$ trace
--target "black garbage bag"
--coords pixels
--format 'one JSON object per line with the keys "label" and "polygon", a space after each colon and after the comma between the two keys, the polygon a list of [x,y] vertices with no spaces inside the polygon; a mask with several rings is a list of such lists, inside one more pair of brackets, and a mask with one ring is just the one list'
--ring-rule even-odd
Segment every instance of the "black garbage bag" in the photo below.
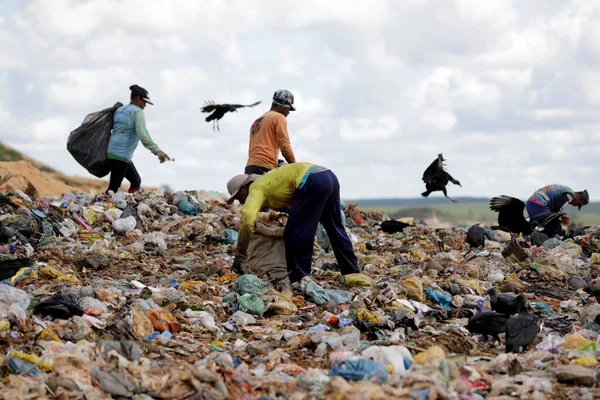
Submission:
{"label": "black garbage bag", "polygon": [[71,296],[60,293],[44,300],[36,305],[34,311],[35,314],[40,314],[44,316],[49,315],[57,319],[69,319],[74,316],[81,316],[85,313],[82,309]]}
{"label": "black garbage bag", "polygon": [[21,268],[25,267],[29,267],[31,263],[30,259],[26,258],[24,259],[14,259],[0,260],[0,281],[3,280],[12,278]]}
{"label": "black garbage bag", "polygon": [[70,133],[67,143],[67,149],[77,162],[89,171],[88,172],[97,177],[104,177],[110,172],[106,165],[106,160],[108,145],[113,125],[113,120],[116,109],[122,106],[122,103],[117,102],[114,106],[100,111],[89,114],[86,116],[80,127]]}

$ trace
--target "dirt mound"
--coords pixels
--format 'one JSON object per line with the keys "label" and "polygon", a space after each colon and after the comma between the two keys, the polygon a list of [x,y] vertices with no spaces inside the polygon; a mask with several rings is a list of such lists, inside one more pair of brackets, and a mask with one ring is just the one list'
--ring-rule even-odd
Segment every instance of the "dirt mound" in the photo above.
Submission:
{"label": "dirt mound", "polygon": [[37,195],[42,197],[49,196],[60,196],[65,193],[70,192],[88,192],[91,190],[105,190],[108,184],[104,181],[91,179],[79,178],[73,178],[54,172],[43,172],[35,166],[29,161],[20,161],[16,162],[0,162],[0,178],[12,172],[12,177],[7,182],[0,186],[0,191],[7,191],[17,189],[30,192],[35,191]]}

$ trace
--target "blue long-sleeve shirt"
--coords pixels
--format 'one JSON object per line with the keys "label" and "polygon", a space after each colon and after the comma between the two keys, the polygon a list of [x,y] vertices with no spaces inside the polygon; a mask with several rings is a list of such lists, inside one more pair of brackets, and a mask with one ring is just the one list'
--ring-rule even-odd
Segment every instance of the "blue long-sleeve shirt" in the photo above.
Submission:
{"label": "blue long-sleeve shirt", "polygon": [[134,152],[140,142],[155,155],[161,151],[157,144],[153,141],[148,132],[146,127],[144,114],[141,108],[133,104],[128,104],[118,108],[115,112],[113,128],[107,152],[107,158],[121,161],[131,163]]}
{"label": "blue long-sleeve shirt", "polygon": [[574,195],[574,191],[569,187],[562,185],[553,184],[544,187],[538,190],[530,197],[529,201],[546,208],[554,212],[560,211],[564,205],[573,199]]}

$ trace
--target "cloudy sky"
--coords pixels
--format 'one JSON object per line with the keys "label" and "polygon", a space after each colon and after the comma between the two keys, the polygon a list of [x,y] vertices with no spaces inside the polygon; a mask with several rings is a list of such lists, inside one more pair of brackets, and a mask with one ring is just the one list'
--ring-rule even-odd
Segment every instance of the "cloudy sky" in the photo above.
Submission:
{"label": "cloudy sky", "polygon": [[[600,117],[600,2],[555,0],[500,1],[486,0],[319,1],[257,0],[1,0],[0,5],[0,140],[64,172],[85,176],[86,171],[73,160],[65,148],[69,132],[76,128],[87,114],[128,100],[128,87],[135,83],[147,88],[156,105],[145,108],[147,124],[152,137],[176,162],[161,165],[141,144],[133,158],[146,185],[168,184],[177,189],[211,189],[224,191],[228,178],[243,171],[247,158],[247,144],[251,122],[267,109],[274,89],[287,88],[295,94],[298,111],[288,116],[288,128],[297,159],[327,166],[339,176],[344,198],[413,197],[423,191],[422,172],[438,153],[444,153],[449,171],[464,187],[449,187],[453,196],[509,194],[524,197],[544,184],[561,183],[600,194]],[[264,102],[259,106],[222,118],[220,134],[214,133],[198,109],[209,98],[219,102]]]}

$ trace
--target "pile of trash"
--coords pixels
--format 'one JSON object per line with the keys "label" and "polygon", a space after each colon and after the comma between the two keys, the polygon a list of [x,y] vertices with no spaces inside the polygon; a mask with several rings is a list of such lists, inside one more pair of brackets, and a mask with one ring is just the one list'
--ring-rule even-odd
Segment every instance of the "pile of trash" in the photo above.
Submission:
{"label": "pile of trash", "polygon": [[[35,199],[19,191],[0,194],[0,398],[15,399],[47,398],[60,399],[295,399],[417,399],[600,398],[596,375],[599,370],[600,322],[600,227],[589,228],[584,235],[564,241],[553,237],[537,248],[502,231],[489,232],[482,248],[468,249],[465,228],[433,229],[414,223],[397,233],[383,233],[380,224],[390,218],[380,211],[364,213],[354,205],[345,206],[345,223],[359,261],[361,272],[341,277],[322,226],[315,237],[313,272],[296,286],[288,284],[283,237],[287,214],[273,210],[261,211],[242,276],[231,272],[242,207],[226,204],[224,195],[207,191],[185,192],[117,193],[111,196],[89,194]],[[526,294],[525,316],[536,323],[532,343],[519,353],[505,353],[503,330],[498,340],[483,342],[468,321],[475,315],[488,315],[503,298],[513,302],[517,294]],[[506,315],[503,322],[523,317]]]}

